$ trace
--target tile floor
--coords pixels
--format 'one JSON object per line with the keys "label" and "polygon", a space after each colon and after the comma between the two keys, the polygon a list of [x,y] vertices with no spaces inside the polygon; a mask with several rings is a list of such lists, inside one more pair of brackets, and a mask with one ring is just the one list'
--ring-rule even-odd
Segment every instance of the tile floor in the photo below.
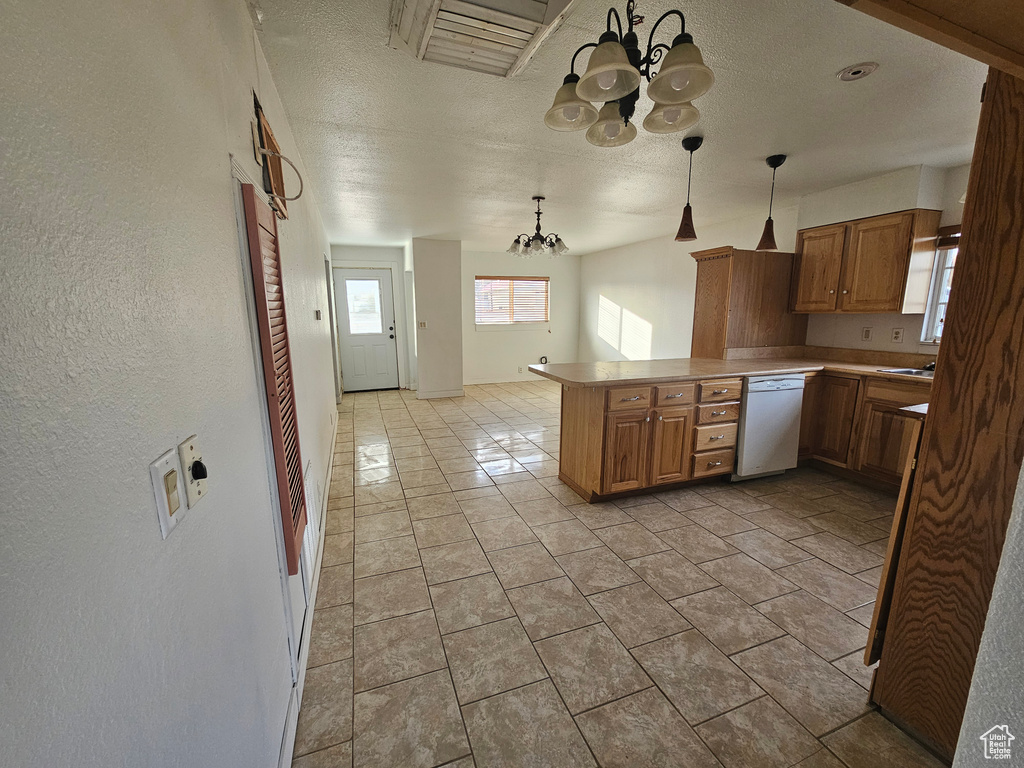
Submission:
{"label": "tile floor", "polygon": [[294,768],[526,767],[621,766],[873,768],[941,765],[866,704],[871,672],[860,663],[895,498],[810,469],[732,486],[725,482],[589,505],[557,479],[559,387],[546,382],[467,387],[464,398],[418,401],[412,392],[346,394],[340,408],[319,589],[304,697],[296,735]]}

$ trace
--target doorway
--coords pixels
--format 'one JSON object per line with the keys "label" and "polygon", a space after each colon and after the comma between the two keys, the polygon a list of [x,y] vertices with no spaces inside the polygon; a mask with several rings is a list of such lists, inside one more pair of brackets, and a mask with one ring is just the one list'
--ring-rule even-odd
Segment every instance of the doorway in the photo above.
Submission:
{"label": "doorway", "polygon": [[338,346],[345,391],[362,391],[399,388],[398,355],[392,273],[389,268],[334,268],[334,282],[337,312]]}

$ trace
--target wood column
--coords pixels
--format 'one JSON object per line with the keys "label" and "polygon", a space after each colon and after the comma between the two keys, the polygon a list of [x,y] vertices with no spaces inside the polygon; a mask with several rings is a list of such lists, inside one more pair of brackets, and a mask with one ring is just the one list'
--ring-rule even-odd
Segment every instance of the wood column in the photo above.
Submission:
{"label": "wood column", "polygon": [[994,69],[989,74],[964,213],[963,232],[934,382],[881,662],[873,696],[887,714],[951,759],[954,753],[1024,453],[1024,81]]}

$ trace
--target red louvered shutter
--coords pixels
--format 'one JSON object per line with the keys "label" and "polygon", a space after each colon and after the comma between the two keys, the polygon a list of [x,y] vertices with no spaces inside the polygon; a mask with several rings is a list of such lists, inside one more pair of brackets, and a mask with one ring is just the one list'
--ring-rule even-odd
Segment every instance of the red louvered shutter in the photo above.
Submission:
{"label": "red louvered shutter", "polygon": [[271,208],[255,195],[252,184],[243,184],[242,188],[250,257],[253,277],[265,380],[289,575],[298,574],[300,552],[307,519],[288,336],[279,243],[277,235],[277,220]]}

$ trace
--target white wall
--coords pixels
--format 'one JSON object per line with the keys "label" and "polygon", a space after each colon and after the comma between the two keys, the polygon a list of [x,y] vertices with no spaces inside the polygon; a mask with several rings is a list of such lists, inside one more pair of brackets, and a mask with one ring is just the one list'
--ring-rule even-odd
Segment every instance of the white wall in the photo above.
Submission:
{"label": "white wall", "polygon": [[[300,160],[242,0],[5,2],[0,9],[0,129],[5,200],[0,236],[0,460],[0,738],[5,766],[276,766],[291,683],[272,501],[261,424],[263,409],[247,314],[229,152],[258,180],[249,125],[255,88],[286,154]],[[335,408],[323,254],[328,246],[309,187],[280,231],[302,450],[319,479],[327,469]],[[195,431],[210,470],[209,493],[162,542],[147,464]]]}
{"label": "white wall", "polygon": [[[576,362],[579,329],[580,257],[569,253],[554,259],[541,257],[528,260],[502,253],[467,252],[462,254],[462,290],[463,378],[465,384],[473,384],[532,380],[537,377],[528,371],[528,365],[538,363],[541,356],[547,356],[550,363]],[[544,330],[502,326],[485,326],[478,331],[475,322],[474,280],[477,275],[502,276],[530,276],[549,277],[549,324]]]}
{"label": "white wall", "polygon": [[414,266],[413,270],[418,378],[417,398],[422,399],[463,395],[462,285],[461,243],[456,241],[413,239],[412,246]]}
{"label": "white wall", "polygon": [[[697,266],[690,252],[728,245],[752,250],[759,241],[764,224],[764,218],[748,218],[706,227],[698,227],[698,241],[678,243],[672,233],[643,242],[586,255],[581,258],[580,299],[580,323],[578,357],[580,361],[677,358],[690,356]],[[773,214],[779,249],[791,251],[795,247],[796,209],[776,209]]]}
{"label": "white wall", "polygon": [[[330,246],[332,263],[335,267],[387,265],[392,268],[393,289],[397,323],[400,384],[401,388],[416,389],[415,358],[415,327],[412,297],[412,264],[406,260],[406,247],[335,245]],[[339,311],[345,311],[345,307],[339,304]]]}

